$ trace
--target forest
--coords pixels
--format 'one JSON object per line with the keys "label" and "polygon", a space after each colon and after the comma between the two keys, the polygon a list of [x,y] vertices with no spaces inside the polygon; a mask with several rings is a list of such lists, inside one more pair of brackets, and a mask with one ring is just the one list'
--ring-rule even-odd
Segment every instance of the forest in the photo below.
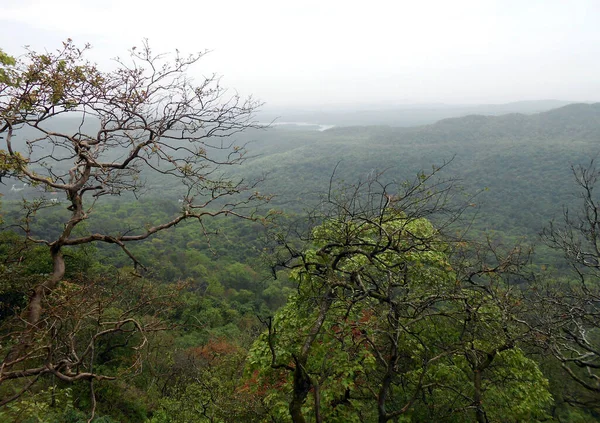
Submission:
{"label": "forest", "polygon": [[341,120],[325,131],[311,126],[265,124],[256,117],[262,103],[224,90],[214,76],[193,82],[186,73],[203,55],[156,55],[146,43],[108,72],[87,61],[86,51],[69,41],[54,53],[30,51],[19,59],[0,52],[0,422],[180,423],[189,422],[600,422],[600,168],[596,164],[600,134],[600,104],[568,104],[538,112],[447,115],[424,125],[420,114],[406,126],[393,126],[394,115],[380,118],[389,125],[362,125]]}

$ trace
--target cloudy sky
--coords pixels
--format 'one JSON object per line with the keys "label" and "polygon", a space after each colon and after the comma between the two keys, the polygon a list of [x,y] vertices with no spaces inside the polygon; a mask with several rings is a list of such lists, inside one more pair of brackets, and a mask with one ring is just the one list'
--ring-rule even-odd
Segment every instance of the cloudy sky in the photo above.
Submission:
{"label": "cloudy sky", "polygon": [[68,36],[79,44],[92,43],[92,59],[103,66],[112,57],[126,55],[129,48],[148,38],[155,51],[198,51],[208,49],[212,51],[195,69],[198,75],[216,73],[223,75],[223,84],[245,94],[252,93],[272,106],[294,106],[301,107],[363,104],[460,103],[499,103],[524,100],[555,99],[578,101],[600,101],[600,0],[506,0],[500,1],[434,0],[339,0],[164,0],[160,2],[149,0],[0,0],[0,48],[14,55],[21,54],[24,44],[36,49],[54,50]]}

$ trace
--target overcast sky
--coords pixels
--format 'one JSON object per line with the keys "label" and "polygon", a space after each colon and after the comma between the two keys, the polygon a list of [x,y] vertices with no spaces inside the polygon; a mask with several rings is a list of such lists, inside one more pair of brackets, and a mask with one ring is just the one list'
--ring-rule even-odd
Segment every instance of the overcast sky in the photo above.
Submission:
{"label": "overcast sky", "polygon": [[79,44],[92,43],[93,60],[101,64],[118,55],[125,56],[129,48],[148,38],[154,50],[171,51],[176,48],[189,52],[207,49],[213,50],[195,70],[200,74],[223,74],[223,85],[234,88],[245,94],[252,93],[272,106],[327,106],[360,104],[461,103],[499,103],[524,100],[555,99],[578,101],[600,101],[600,0],[433,1],[271,0],[166,0],[159,2],[148,0],[0,0],[0,48],[14,55],[21,54],[23,45],[54,50],[68,36]]}

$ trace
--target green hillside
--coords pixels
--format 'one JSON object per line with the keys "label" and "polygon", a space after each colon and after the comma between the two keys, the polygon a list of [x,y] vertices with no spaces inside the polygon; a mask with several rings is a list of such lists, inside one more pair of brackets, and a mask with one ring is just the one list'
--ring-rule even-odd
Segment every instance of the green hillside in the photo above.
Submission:
{"label": "green hillside", "polygon": [[276,127],[250,136],[257,140],[249,145],[253,157],[240,169],[247,178],[256,178],[264,173],[268,174],[263,191],[276,193],[275,204],[298,210],[316,200],[317,194],[323,192],[337,163],[336,177],[350,182],[366,178],[374,172],[385,170],[387,178],[399,181],[412,177],[420,170],[452,160],[443,176],[459,178],[465,189],[472,193],[488,188],[477,200],[482,209],[481,218],[490,229],[521,233],[524,229],[532,233],[537,232],[546,221],[561,212],[561,204],[567,204],[573,200],[570,165],[586,163],[600,151],[600,103],[594,104],[575,104],[533,115],[513,114],[498,116],[471,115],[466,117],[446,119],[431,125],[407,128],[381,126],[359,127],[340,127],[321,132]]}

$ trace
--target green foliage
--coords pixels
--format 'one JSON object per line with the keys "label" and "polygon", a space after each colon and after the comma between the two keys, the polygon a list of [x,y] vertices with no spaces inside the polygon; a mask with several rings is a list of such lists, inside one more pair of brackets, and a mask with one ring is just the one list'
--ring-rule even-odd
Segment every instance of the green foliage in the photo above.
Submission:
{"label": "green foliage", "polygon": [[[166,422],[289,421],[289,403],[294,384],[289,370],[273,367],[272,342],[277,364],[292,366],[318,313],[319,299],[333,283],[341,283],[305,365],[320,395],[323,422],[376,421],[376,397],[384,376],[392,342],[397,344],[399,357],[386,405],[389,412],[402,410],[416,392],[420,393],[397,421],[473,422],[474,371],[488,353],[495,353],[491,366],[482,371],[483,405],[488,421],[599,421],[595,413],[565,405],[566,394],[578,388],[566,380],[555,362],[517,342],[503,349],[521,331],[518,326],[501,327],[510,320],[511,306],[498,301],[512,293],[499,290],[495,297],[458,286],[459,271],[452,259],[453,246],[439,237],[434,224],[425,219],[410,219],[398,211],[384,216],[383,231],[396,234],[394,248],[370,260],[371,247],[363,254],[344,255],[333,272],[321,273],[321,268],[331,268],[333,258],[346,253],[343,242],[378,245],[380,229],[368,223],[341,218],[328,220],[311,234],[312,244],[304,251],[309,266],[273,281],[258,259],[264,247],[257,236],[264,229],[256,223],[217,219],[200,227],[183,223],[130,248],[148,269],[141,280],[122,276],[133,270],[129,259],[113,246],[66,248],[67,273],[59,288],[49,299],[51,306],[75,297],[88,310],[94,306],[93,298],[124,298],[131,307],[145,298],[139,291],[152,287],[173,300],[135,315],[148,323],[160,315],[169,332],[147,332],[149,344],[137,355],[117,345],[141,340],[121,333],[98,345],[95,368],[127,378],[120,382],[96,382],[98,422]],[[348,180],[391,165],[393,179],[404,176],[436,160],[458,154],[450,172],[464,179],[471,190],[490,187],[482,196],[484,218],[475,224],[479,230],[494,229],[494,239],[515,240],[524,233],[532,233],[570,197],[566,163],[586,157],[597,145],[598,106],[591,105],[532,116],[456,119],[420,128],[340,128],[322,133],[278,130],[260,135],[256,158],[249,159],[246,176],[270,168],[273,175],[268,189],[280,193],[281,204],[298,209],[311,203],[311,192],[325,190],[334,163],[341,158],[340,175]],[[0,234],[0,322],[22,312],[31,288],[52,270],[48,250],[26,243],[17,235],[6,231]],[[152,226],[179,213],[182,187],[159,178],[148,178],[150,188],[161,189],[161,197],[138,201],[127,197],[97,205],[86,225],[90,232],[120,234],[135,228]],[[31,422],[80,422],[89,419],[89,384],[57,388],[52,402],[53,381],[45,377],[37,390],[0,409],[0,420]],[[60,234],[66,213],[64,204],[39,210],[31,230],[35,236],[52,238]],[[361,273],[368,292],[375,294],[391,280],[394,301],[405,306],[398,318],[375,296],[365,298],[349,276]],[[41,81],[50,102],[68,107],[68,83]],[[5,194],[2,214],[7,225],[22,223],[15,194]],[[105,281],[95,293],[79,290],[79,282],[97,280],[101,275],[126,282],[128,288],[117,289]],[[22,162],[0,150],[0,173],[14,171]],[[112,304],[103,310],[102,323],[124,314],[127,305]],[[48,66],[55,74],[67,70],[70,64],[39,57],[38,67]],[[315,390],[313,386],[302,409],[307,419],[315,418]],[[0,84],[15,63],[0,51]],[[80,309],[65,308],[60,321],[67,329]],[[272,333],[263,332],[256,316],[272,316]],[[555,256],[544,252],[543,261],[551,274],[559,264]],[[83,323],[79,343],[94,329],[94,318]],[[5,388],[0,393],[4,397],[17,391]],[[136,364],[135,357],[143,357],[143,367]],[[430,307],[424,301],[437,295]]]}
{"label": "green foliage", "polygon": [[[522,350],[516,347],[499,353],[495,359],[492,367],[484,371],[483,384],[484,397],[483,404],[489,422],[519,421],[536,422],[548,420],[550,407],[553,403],[553,398],[548,389],[548,382],[534,361],[526,357]],[[416,421],[425,420],[434,418],[450,422],[473,422],[473,416],[469,399],[473,397],[473,379],[474,371],[466,353],[456,353],[430,367],[426,383],[431,384],[424,406],[415,406],[409,415]],[[420,377],[417,372],[413,377]]]}
{"label": "green foliage", "polygon": [[[407,421],[473,421],[473,399],[480,395],[488,421],[537,421],[545,418],[547,409],[552,402],[547,382],[535,363],[513,344],[503,327],[507,324],[502,309],[491,295],[461,286],[450,260],[450,249],[441,239],[432,224],[424,218],[415,218],[389,208],[376,217],[368,218],[363,215],[335,216],[313,230],[311,248],[302,253],[302,263],[291,273],[299,290],[275,316],[250,350],[247,374],[277,418],[283,420],[289,415],[288,406],[296,394],[298,365],[309,376],[312,394],[307,396],[302,408],[305,418],[313,420],[318,412],[325,422],[363,421],[377,418],[377,403],[383,400],[388,413],[396,413]],[[477,387],[473,381],[476,373],[481,373],[482,385]],[[307,349],[307,339],[316,334],[315,338]],[[306,353],[306,361],[299,360]],[[322,325],[315,323],[324,318]]]}
{"label": "green foliage", "polygon": [[[18,423],[84,423],[89,421],[89,416],[75,407],[73,396],[72,388],[58,388],[54,386],[45,390],[39,391],[35,395],[17,402],[10,403],[2,409],[0,409],[0,420],[3,421]],[[107,416],[100,416],[96,415],[92,421],[94,423],[116,423],[119,421]]]}
{"label": "green foliage", "polygon": [[[324,420],[334,422],[358,422],[359,411],[367,407],[362,401],[339,401],[344,398],[346,390],[354,390],[357,383],[363,383],[366,373],[374,369],[375,359],[367,344],[356,342],[357,322],[362,318],[360,310],[356,309],[349,313],[341,304],[333,308],[325,325],[325,329],[312,348],[310,358],[305,370],[319,381],[319,389],[323,404],[339,404],[333,407],[327,407],[322,410]],[[288,406],[292,380],[285,370],[271,368],[272,358],[274,353],[278,363],[293,363],[293,357],[298,354],[317,313],[309,299],[309,291],[290,297],[287,304],[276,314],[272,321],[274,334],[264,333],[259,336],[249,353],[247,375],[256,393],[264,395],[264,402],[278,420],[284,421],[289,418]],[[310,396],[304,407],[305,416],[314,418],[314,398]],[[274,344],[274,352],[270,348],[269,343]]]}
{"label": "green foliage", "polygon": [[[16,59],[11,56],[7,54],[0,48],[0,86],[4,85],[9,85],[13,84],[13,80],[14,76],[11,68],[16,65]],[[0,92],[2,91],[1,87]]]}

